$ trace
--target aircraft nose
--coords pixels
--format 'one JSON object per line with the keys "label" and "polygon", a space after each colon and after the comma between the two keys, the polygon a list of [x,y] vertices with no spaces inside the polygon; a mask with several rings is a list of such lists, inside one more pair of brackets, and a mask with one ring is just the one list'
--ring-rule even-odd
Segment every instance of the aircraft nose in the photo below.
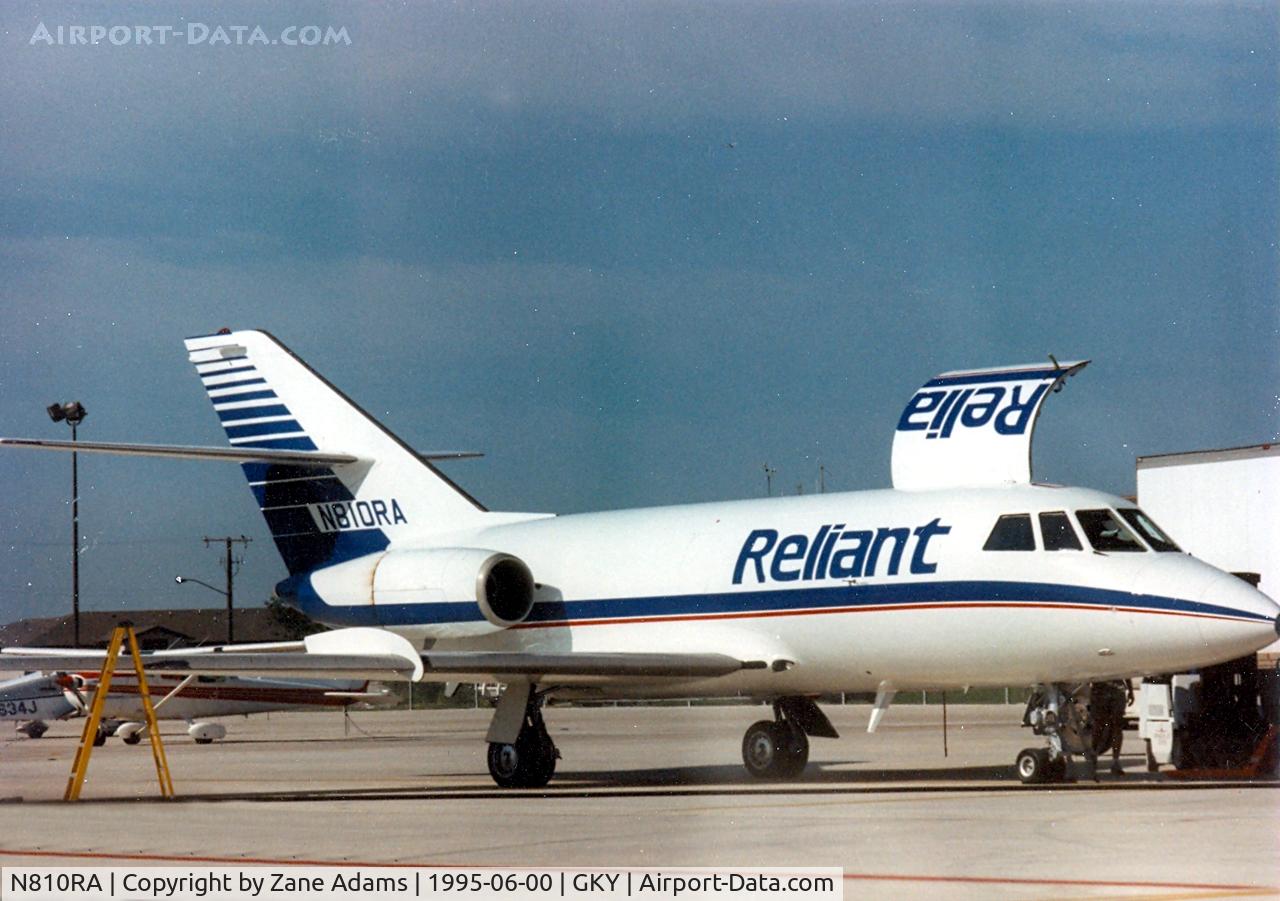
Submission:
{"label": "aircraft nose", "polygon": [[1254,652],[1274,642],[1280,635],[1280,606],[1268,596],[1243,580],[1226,573],[1220,573],[1204,588],[1201,596],[1204,603],[1222,612],[1218,615],[1201,620],[1201,629],[1207,641],[1231,649],[1241,656]]}

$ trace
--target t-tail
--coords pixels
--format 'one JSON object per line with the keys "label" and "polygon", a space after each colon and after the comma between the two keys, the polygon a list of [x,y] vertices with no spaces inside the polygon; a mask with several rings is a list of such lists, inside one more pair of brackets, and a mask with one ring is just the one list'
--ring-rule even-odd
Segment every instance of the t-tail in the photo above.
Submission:
{"label": "t-tail", "polygon": [[[234,450],[282,459],[250,459],[240,464],[291,576],[388,548],[390,544],[477,524],[488,515],[479,503],[273,337],[263,331],[236,331],[186,339],[185,345]],[[312,462],[307,455],[325,456],[326,462]],[[337,456],[350,462],[331,462]]]}

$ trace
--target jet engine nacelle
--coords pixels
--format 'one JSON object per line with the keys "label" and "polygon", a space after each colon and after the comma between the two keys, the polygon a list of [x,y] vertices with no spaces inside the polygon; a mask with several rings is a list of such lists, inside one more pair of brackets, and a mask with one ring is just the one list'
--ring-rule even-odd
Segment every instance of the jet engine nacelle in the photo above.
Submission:
{"label": "jet engine nacelle", "polygon": [[385,625],[396,625],[395,606],[405,604],[436,605],[437,614],[425,630],[428,637],[449,638],[475,636],[502,630],[526,620],[534,604],[535,583],[529,568],[517,557],[488,549],[468,548],[434,548],[413,550],[395,550],[350,561],[313,572],[310,577],[311,588],[326,604],[340,606],[370,603],[379,609],[379,618]]}

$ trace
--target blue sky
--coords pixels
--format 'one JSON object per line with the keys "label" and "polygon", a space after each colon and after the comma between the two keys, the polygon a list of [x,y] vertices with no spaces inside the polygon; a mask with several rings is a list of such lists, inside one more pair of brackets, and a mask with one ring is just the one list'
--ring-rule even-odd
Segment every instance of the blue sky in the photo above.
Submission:
{"label": "blue sky", "polygon": [[[476,4],[7,4],[0,8],[0,434],[63,438],[42,408],[75,397],[90,409],[83,438],[221,445],[223,436],[181,349],[181,338],[226,326],[267,328],[416,447],[483,449],[485,460],[448,465],[449,473],[492,509],[574,511],[762,495],[767,461],[780,491],[813,490],[822,464],[831,490],[887,486],[891,428],[913,388],[943,369],[1085,357],[1095,361],[1048,409],[1037,435],[1038,477],[1131,493],[1135,454],[1269,442],[1280,432],[1278,25],[1275,4],[535,3]],[[87,609],[219,603],[215,594],[172,584],[177,572],[220,583],[218,554],[200,544],[202,535],[251,535],[236,595],[258,604],[283,572],[236,466],[82,457],[82,605]],[[69,607],[68,459],[12,450],[0,455],[8,501],[0,512],[0,621]],[[352,42],[342,46],[49,46],[31,39],[40,25],[258,25],[271,37],[290,24],[344,27]]]}

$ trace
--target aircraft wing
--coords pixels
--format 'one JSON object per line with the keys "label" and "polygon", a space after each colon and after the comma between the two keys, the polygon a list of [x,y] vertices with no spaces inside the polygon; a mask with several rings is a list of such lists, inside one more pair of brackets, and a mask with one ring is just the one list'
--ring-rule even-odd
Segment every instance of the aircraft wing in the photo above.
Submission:
{"label": "aircraft wing", "polygon": [[[644,652],[580,653],[419,651],[403,637],[381,629],[358,627],[321,633],[300,641],[151,652],[141,655],[147,671],[210,675],[282,676],[313,678],[351,678],[422,681],[503,681],[513,678],[531,678],[578,683],[617,678],[632,678],[641,680],[711,678],[746,669],[766,668],[764,660],[743,660],[717,653],[648,653]],[[4,648],[0,656],[27,670],[101,670],[106,652],[78,649]],[[132,668],[127,656],[117,667]]]}
{"label": "aircraft wing", "polygon": [[504,681],[510,677],[534,678],[578,682],[606,678],[665,679],[713,678],[746,669],[761,669],[767,667],[766,661],[744,661],[728,655],[718,654],[619,652],[610,653],[464,652],[424,652],[422,656],[428,681],[434,675],[449,675],[451,681]]}

